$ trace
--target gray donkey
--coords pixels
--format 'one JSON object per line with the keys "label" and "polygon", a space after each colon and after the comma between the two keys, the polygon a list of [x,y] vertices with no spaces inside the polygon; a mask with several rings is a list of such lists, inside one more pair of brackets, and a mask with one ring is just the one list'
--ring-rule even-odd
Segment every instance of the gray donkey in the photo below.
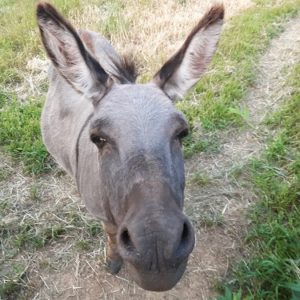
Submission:
{"label": "gray donkey", "polygon": [[156,74],[151,82],[146,84],[135,84],[136,74],[132,62],[118,55],[108,41],[95,32],[87,31],[77,31],[49,3],[40,3],[37,7],[37,18],[42,40],[47,53],[52,62],[49,73],[50,84],[46,102],[42,114],[42,131],[44,143],[51,154],[62,167],[76,180],[79,191],[89,211],[101,219],[108,238],[108,267],[112,273],[118,273],[124,261],[132,278],[142,287],[147,290],[160,291],[171,289],[180,279],[185,270],[189,255],[193,249],[195,240],[193,228],[182,212],[184,199],[185,178],[181,141],[188,133],[188,125],[184,115],[175,108],[174,101],[182,96],[197,82],[209,63],[216,49],[223,21],[224,9],[222,5],[215,5],[209,10],[192,31],[178,52],[169,59]]}

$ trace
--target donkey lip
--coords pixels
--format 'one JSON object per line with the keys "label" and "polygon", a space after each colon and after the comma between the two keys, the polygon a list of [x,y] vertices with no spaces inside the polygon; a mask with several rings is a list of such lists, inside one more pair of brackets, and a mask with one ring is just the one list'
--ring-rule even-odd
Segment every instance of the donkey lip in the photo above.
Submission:
{"label": "donkey lip", "polygon": [[175,268],[173,267],[163,271],[155,270],[150,270],[148,271],[142,270],[129,263],[126,263],[130,275],[135,282],[141,287],[146,290],[153,291],[166,291],[172,289],[177,283],[181,278],[186,268],[188,258],[186,258]]}

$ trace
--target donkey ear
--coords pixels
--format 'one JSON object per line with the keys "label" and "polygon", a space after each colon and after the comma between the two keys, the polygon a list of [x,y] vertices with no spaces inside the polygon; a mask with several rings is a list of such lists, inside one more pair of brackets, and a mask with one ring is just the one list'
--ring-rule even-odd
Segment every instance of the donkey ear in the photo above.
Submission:
{"label": "donkey ear", "polygon": [[108,75],[95,58],[88,52],[76,31],[68,21],[64,19],[54,7],[47,3],[39,3],[37,7],[37,18],[42,40],[47,53],[53,64],[61,75],[79,92],[83,94],[95,103],[101,99],[112,84],[112,81]]}
{"label": "donkey ear", "polygon": [[170,58],[156,74],[154,77],[154,83],[160,87],[172,100],[183,97],[186,93],[199,79],[211,60],[216,48],[220,34],[224,16],[224,9],[223,5],[215,5],[210,9],[191,32],[182,46],[177,53]]}

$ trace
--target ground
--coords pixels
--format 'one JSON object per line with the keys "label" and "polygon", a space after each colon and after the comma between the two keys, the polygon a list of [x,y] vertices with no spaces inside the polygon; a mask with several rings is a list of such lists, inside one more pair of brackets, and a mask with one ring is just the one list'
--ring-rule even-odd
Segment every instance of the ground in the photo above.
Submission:
{"label": "ground", "polygon": [[[20,226],[28,220],[35,225],[52,225],[65,224],[68,234],[62,234],[63,238],[55,240],[45,247],[33,252],[22,251],[10,260],[25,267],[23,280],[30,292],[24,294],[24,299],[110,299],[209,299],[216,295],[216,284],[226,277],[230,265],[248,256],[247,249],[243,247],[242,238],[247,230],[248,221],[245,209],[256,200],[256,192],[243,180],[243,176],[237,178],[233,175],[253,157],[257,157],[265,148],[267,136],[273,135],[263,122],[265,117],[277,108],[290,91],[285,81],[292,67],[300,58],[300,18],[296,17],[287,23],[281,35],[273,40],[267,52],[261,57],[257,67],[257,78],[240,105],[248,111],[247,124],[241,128],[228,129],[218,137],[220,144],[217,151],[210,153],[204,152],[186,160],[187,187],[186,191],[185,212],[196,227],[196,246],[190,258],[186,272],[175,288],[168,292],[158,293],[146,292],[131,281],[125,268],[116,276],[110,275],[105,269],[105,238],[101,230],[95,225],[96,234],[91,233],[91,241],[86,244],[85,230],[90,229],[95,220],[89,215],[80,199],[73,180],[57,168],[54,172],[36,178],[24,175],[20,167],[5,154],[0,154],[0,170],[6,170],[6,176],[0,183],[0,197],[9,203],[6,216],[1,220],[1,224],[13,224],[22,215]],[[251,6],[250,2],[245,1],[245,7]],[[20,94],[26,89],[20,86]],[[29,67],[35,64],[31,59]],[[38,64],[39,68],[43,68],[43,64]]]}

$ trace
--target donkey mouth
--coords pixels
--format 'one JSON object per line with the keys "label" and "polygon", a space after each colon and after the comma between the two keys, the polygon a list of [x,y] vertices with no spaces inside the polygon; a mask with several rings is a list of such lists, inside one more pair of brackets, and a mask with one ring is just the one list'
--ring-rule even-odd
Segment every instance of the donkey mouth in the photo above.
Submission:
{"label": "donkey mouth", "polygon": [[181,278],[186,268],[188,258],[187,258],[175,267],[170,267],[169,269],[159,270],[142,270],[138,268],[132,264],[126,263],[129,273],[133,280],[142,288],[146,290],[159,292],[162,291],[166,291],[172,289],[177,283]]}

